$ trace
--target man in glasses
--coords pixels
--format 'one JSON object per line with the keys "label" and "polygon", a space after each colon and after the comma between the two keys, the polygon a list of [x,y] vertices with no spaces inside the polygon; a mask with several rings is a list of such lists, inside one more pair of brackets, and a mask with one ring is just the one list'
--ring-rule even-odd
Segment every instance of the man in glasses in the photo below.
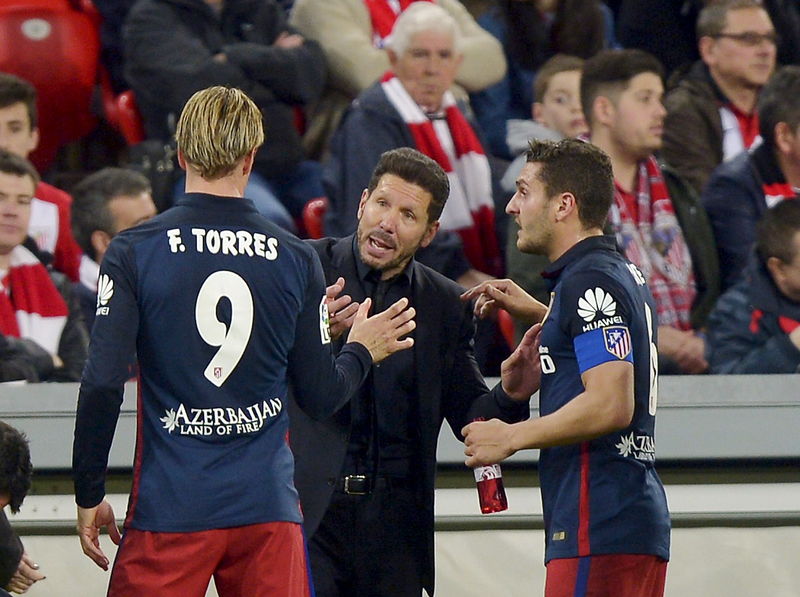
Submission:
{"label": "man in glasses", "polygon": [[701,59],[692,65],[666,97],[667,116],[664,124],[663,156],[698,192],[702,191],[715,167],[760,141],[756,105],[759,92],[774,71],[776,59],[776,33],[768,14],[757,0],[724,0],[707,5],[699,15],[697,25],[698,45]]}

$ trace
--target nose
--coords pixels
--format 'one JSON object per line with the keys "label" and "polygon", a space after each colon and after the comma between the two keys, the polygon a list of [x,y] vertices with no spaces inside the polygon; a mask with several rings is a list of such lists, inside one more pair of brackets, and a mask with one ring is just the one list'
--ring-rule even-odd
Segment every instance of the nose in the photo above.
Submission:
{"label": "nose", "polygon": [[516,215],[519,210],[517,209],[516,202],[517,193],[515,192],[514,194],[508,202],[505,209],[505,213],[512,215]]}

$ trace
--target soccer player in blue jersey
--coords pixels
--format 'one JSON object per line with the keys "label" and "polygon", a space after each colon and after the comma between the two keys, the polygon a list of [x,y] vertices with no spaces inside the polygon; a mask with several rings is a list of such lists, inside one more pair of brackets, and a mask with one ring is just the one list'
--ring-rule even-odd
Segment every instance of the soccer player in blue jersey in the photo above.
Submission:
{"label": "soccer player in blue jersey", "polygon": [[556,143],[533,143],[507,210],[520,225],[517,242],[520,251],[545,254],[552,263],[543,274],[552,289],[548,311],[508,279],[487,282],[465,294],[466,299],[477,297],[476,311],[484,315],[500,305],[529,323],[539,321],[540,418],[509,424],[497,420],[469,424],[463,429],[468,467],[499,462],[521,449],[541,448],[539,468],[546,537],[546,597],[659,597],[663,595],[670,540],[670,522],[664,489],[655,469],[654,431],[657,397],[656,317],[654,303],[641,272],[617,251],[614,240],[601,232],[613,197],[613,178],[609,157],[591,144],[569,139]]}
{"label": "soccer player in blue jersey", "polygon": [[293,482],[293,459],[288,445],[287,384],[291,381],[296,399],[311,416],[326,417],[339,408],[365,379],[373,363],[414,344],[412,338],[399,339],[414,329],[413,312],[402,299],[381,314],[368,318],[369,301],[360,307],[346,346],[333,360],[323,274],[317,254],[302,241],[264,219],[243,195],[256,150],[263,141],[261,115],[255,104],[239,90],[213,86],[192,96],[184,108],[177,129],[179,163],[187,172],[186,197],[166,212],[113,238],[101,265],[96,314],[89,357],[80,388],[73,453],[73,465],[80,541],[85,554],[105,570],[109,563],[98,542],[99,529],[107,526],[113,541],[120,543],[111,506],[103,499],[105,470],[131,356],[135,349],[140,367],[136,450],[129,507],[108,592],[112,597],[203,596],[213,575],[220,597],[308,597],[310,589],[298,498]]}

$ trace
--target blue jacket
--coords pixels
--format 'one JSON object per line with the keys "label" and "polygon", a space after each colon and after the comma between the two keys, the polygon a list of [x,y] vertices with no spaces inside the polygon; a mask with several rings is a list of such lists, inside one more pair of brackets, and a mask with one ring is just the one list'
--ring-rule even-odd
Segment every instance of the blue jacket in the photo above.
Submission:
{"label": "blue jacket", "polygon": [[707,334],[707,359],[710,365],[710,372],[720,374],[749,374],[794,373],[800,372],[800,350],[789,339],[786,327],[794,322],[800,322],[800,304],[790,301],[780,293],[762,261],[754,256],[744,279],[723,294],[709,318]]}

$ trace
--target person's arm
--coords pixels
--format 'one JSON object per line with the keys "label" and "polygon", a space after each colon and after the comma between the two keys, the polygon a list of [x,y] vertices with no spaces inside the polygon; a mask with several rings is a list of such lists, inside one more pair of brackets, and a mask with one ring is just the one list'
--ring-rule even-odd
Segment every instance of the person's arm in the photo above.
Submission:
{"label": "person's arm", "polygon": [[593,439],[624,428],[630,424],[634,410],[634,376],[632,363],[623,361],[611,361],[596,366],[584,372],[581,376],[585,390],[558,410],[549,415],[513,424],[504,423],[498,420],[471,423],[462,430],[465,440],[466,466],[471,467],[496,463],[523,449],[534,448],[538,449],[577,443]]}
{"label": "person's arm", "polygon": [[390,354],[413,346],[413,339],[406,337],[414,328],[414,308],[407,308],[408,300],[403,298],[381,313],[368,318],[371,300],[367,299],[359,306],[348,335],[348,339],[334,359],[333,355],[327,308],[328,300],[321,263],[316,253],[310,249],[308,278],[304,305],[297,319],[294,345],[290,351],[288,372],[297,403],[311,418],[322,419],[328,417],[346,403],[365,379],[372,364],[380,361]]}
{"label": "person's arm", "polygon": [[[516,363],[524,367],[522,356],[530,355],[523,346],[515,356],[510,357],[512,363],[503,362],[507,369],[505,383],[509,393],[504,390],[504,383],[499,382],[489,391],[477,364],[474,353],[474,322],[469,305],[463,304],[452,307],[453,311],[459,307],[456,335],[442,340],[455,346],[452,350],[452,364],[447,370],[440,372],[442,389],[442,412],[456,438],[462,439],[461,430],[465,424],[478,418],[489,419],[495,418],[507,421],[519,421],[527,418],[530,413],[528,400],[535,389],[533,384],[525,385],[529,380],[527,376],[515,377]],[[448,317],[456,317],[455,312]]]}
{"label": "person's arm", "polygon": [[474,312],[477,317],[484,318],[490,316],[499,308],[505,309],[516,319],[529,324],[541,322],[547,311],[547,306],[532,297],[511,279],[493,279],[482,283],[464,292],[461,298],[466,301],[475,300]]}
{"label": "person's arm", "polygon": [[93,327],[89,353],[79,392],[73,444],[72,470],[78,514],[78,531],[84,553],[103,569],[107,569],[108,562],[97,541],[100,526],[108,526],[112,540],[118,541],[113,513],[105,501],[105,477],[109,453],[123,397],[124,384],[129,375],[128,365],[133,359],[139,322],[139,313],[136,301],[136,271],[131,249],[123,237],[117,236],[112,242],[104,258],[100,273],[100,284],[108,288],[107,299],[98,313]]}
{"label": "person's arm", "polygon": [[79,299],[71,284],[65,279],[57,280],[54,275],[54,281],[68,308],[68,314],[66,323],[59,340],[58,357],[61,362],[61,366],[57,367],[47,381],[72,382],[79,381],[86,361],[89,338]]}
{"label": "person's arm", "polygon": [[702,192],[713,170],[722,160],[722,147],[713,147],[710,143],[712,125],[707,119],[707,114],[698,110],[686,90],[679,87],[667,96],[664,103],[667,110],[664,125],[662,154],[666,162],[676,170],[698,193]]}
{"label": "person's arm", "polygon": [[34,383],[48,378],[54,369],[55,363],[54,357],[45,349],[31,339],[6,336],[0,335],[0,382],[23,380]]}
{"label": "person's arm", "polygon": [[169,5],[160,3],[151,3],[134,7],[130,12],[123,31],[126,57],[125,74],[135,92],[165,110],[178,114],[183,105],[196,90],[216,85],[225,85],[239,88],[250,95],[268,92],[261,85],[249,79],[239,66],[229,61],[218,58],[218,48],[209,48],[198,38],[193,36],[185,24],[178,22]]}
{"label": "person's arm", "polygon": [[721,287],[723,291],[733,286],[742,276],[755,243],[755,225],[760,216],[755,209],[756,201],[763,201],[763,194],[758,197],[751,197],[749,188],[741,182],[718,172],[710,180],[702,195],[702,200],[712,227],[719,257]]}
{"label": "person's arm", "polygon": [[258,24],[250,31],[241,33],[244,40],[226,45],[221,49],[228,61],[238,66],[249,79],[256,81],[268,88],[282,101],[292,104],[305,104],[317,99],[322,91],[326,78],[326,66],[324,54],[318,43],[312,40],[305,40],[288,27],[282,8],[273,2],[260,4],[256,20]]}

